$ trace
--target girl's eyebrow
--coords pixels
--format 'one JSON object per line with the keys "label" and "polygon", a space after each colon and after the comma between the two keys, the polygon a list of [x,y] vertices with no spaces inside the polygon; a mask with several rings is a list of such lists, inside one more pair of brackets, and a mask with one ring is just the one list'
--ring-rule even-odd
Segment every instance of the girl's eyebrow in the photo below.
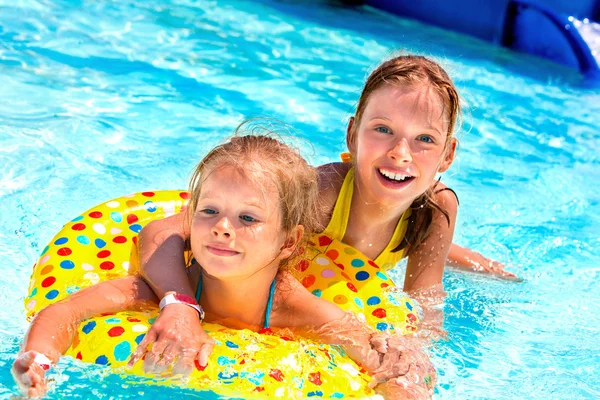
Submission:
{"label": "girl's eyebrow", "polygon": [[[262,210],[265,209],[264,205],[264,201],[261,202],[260,199],[256,198],[249,198],[242,201],[245,206],[257,208]],[[201,194],[198,200],[219,200],[219,196],[213,196],[211,192],[206,192],[202,194]]]}

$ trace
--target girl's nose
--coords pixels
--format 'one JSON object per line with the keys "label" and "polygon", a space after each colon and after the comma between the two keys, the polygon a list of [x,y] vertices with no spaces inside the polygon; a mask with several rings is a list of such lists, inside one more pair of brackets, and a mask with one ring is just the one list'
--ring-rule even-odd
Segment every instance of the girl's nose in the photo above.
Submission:
{"label": "girl's nose", "polygon": [[213,236],[217,237],[230,238],[234,237],[234,229],[228,218],[223,217],[213,226],[212,231]]}
{"label": "girl's nose", "polygon": [[412,160],[411,152],[410,147],[406,139],[402,138],[402,139],[398,140],[390,150],[388,156],[393,159],[400,162],[411,162]]}

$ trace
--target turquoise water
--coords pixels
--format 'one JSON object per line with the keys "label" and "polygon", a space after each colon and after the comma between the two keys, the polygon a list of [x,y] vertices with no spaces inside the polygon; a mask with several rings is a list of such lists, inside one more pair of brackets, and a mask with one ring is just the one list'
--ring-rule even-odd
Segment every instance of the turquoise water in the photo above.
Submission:
{"label": "turquoise water", "polygon": [[[270,116],[287,122],[314,145],[306,151],[314,164],[334,160],[344,148],[345,125],[368,71],[398,49],[431,55],[443,60],[468,104],[458,158],[443,180],[459,193],[461,206],[455,241],[501,260],[525,280],[517,284],[450,269],[444,279],[448,295],[443,306],[447,339],[436,343],[431,352],[440,376],[436,399],[600,398],[600,315],[600,257],[600,158],[600,92],[581,89],[578,75],[538,59],[492,47],[486,43],[366,9],[346,9],[320,2],[266,1],[116,1],[0,0],[0,275],[0,399],[16,393],[9,370],[26,326],[22,301],[36,256],[62,224],[95,204],[134,191],[183,188],[194,164],[216,141],[228,135],[245,116]],[[50,398],[79,397],[123,398],[149,396],[164,398],[191,395],[191,391],[135,385],[106,371],[65,360]]]}

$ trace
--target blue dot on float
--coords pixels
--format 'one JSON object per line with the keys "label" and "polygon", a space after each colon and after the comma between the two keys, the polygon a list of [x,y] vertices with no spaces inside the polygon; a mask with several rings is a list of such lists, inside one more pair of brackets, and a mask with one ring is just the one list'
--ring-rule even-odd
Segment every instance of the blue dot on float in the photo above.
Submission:
{"label": "blue dot on float", "polygon": [[77,286],[68,286],[66,290],[67,294],[70,294],[68,295],[75,293],[81,289]]}
{"label": "blue dot on float", "polygon": [[153,317],[148,320],[148,324],[152,325],[155,321],[157,318],[158,317]]}
{"label": "blue dot on float", "polygon": [[56,298],[58,296],[59,292],[58,290],[50,290],[45,296],[48,300],[52,300]]}
{"label": "blue dot on float", "polygon": [[146,210],[149,212],[155,212],[157,208],[153,201],[148,201],[143,204],[146,206]]}
{"label": "blue dot on float", "polygon": [[230,348],[239,348],[239,344],[238,346],[237,344],[230,341],[226,341],[226,346]]}
{"label": "blue dot on float", "polygon": [[344,396],[344,394],[339,392],[336,392],[332,394],[331,393],[330,398],[343,398]]}
{"label": "blue dot on float", "polygon": [[136,343],[137,344],[139,345],[145,336],[146,334],[144,333],[139,335],[134,339]]}
{"label": "blue dot on float", "polygon": [[356,297],[355,299],[354,297],[354,301],[359,307],[364,308],[364,303],[361,298]]}
{"label": "blue dot on float", "polygon": [[48,246],[46,246],[42,252],[41,255],[42,256],[48,251],[50,247]]}
{"label": "blue dot on float", "polygon": [[376,273],[377,277],[378,277],[383,280],[386,281],[388,280],[388,278],[385,274],[380,271],[377,271]]}
{"label": "blue dot on float", "polygon": [[231,365],[229,364],[233,365],[236,363],[235,359],[225,356],[219,356],[217,360],[218,365],[222,366]]}
{"label": "blue dot on float", "polygon": [[64,237],[62,237],[58,239],[53,243],[56,245],[60,245],[64,244],[68,242],[68,238]]}
{"label": "blue dot on float", "polygon": [[89,322],[83,326],[82,330],[85,334],[89,334],[96,326],[97,325],[95,321],[91,321]]}
{"label": "blue dot on float", "polygon": [[121,213],[117,212],[112,212],[110,213],[110,217],[114,222],[118,223],[122,222],[123,218]]}
{"label": "blue dot on float", "polygon": [[110,324],[119,324],[121,323],[121,319],[112,317],[105,320],[105,323]]}
{"label": "blue dot on float", "polygon": [[324,392],[316,390],[318,391],[308,392],[307,395],[309,397],[322,397]]}
{"label": "blue dot on float", "polygon": [[84,235],[81,235],[76,238],[76,239],[79,243],[84,245],[88,245],[92,242],[91,241],[88,237]]}
{"label": "blue dot on float", "polygon": [[108,365],[108,360],[106,356],[104,355],[100,355],[95,361],[96,364],[103,365]]}
{"label": "blue dot on float", "polygon": [[60,263],[60,267],[67,270],[73,269],[75,265],[72,261],[68,260],[65,260]]}
{"label": "blue dot on float", "polygon": [[103,240],[99,238],[96,238],[94,242],[97,247],[101,249],[102,248],[106,246],[106,242]]}
{"label": "blue dot on float", "polygon": [[124,341],[115,346],[114,351],[114,356],[117,362],[118,361],[124,361],[128,359],[128,358],[131,354],[131,346],[129,342],[128,341]]}
{"label": "blue dot on float", "polygon": [[368,299],[367,300],[367,304],[371,306],[373,306],[379,304],[381,302],[380,298],[376,296],[373,296]]}
{"label": "blue dot on float", "polygon": [[131,230],[136,233],[139,233],[141,231],[142,227],[142,226],[138,224],[134,224],[129,226],[130,230]]}
{"label": "blue dot on float", "polygon": [[406,302],[405,304],[408,310],[411,311],[413,310],[413,307],[411,303],[410,302]]}
{"label": "blue dot on float", "polygon": [[71,220],[71,222],[76,222],[80,221],[84,219],[84,216],[79,216]]}
{"label": "blue dot on float", "polygon": [[359,259],[354,259],[351,261],[351,265],[356,268],[359,268],[364,266],[365,265],[364,261],[363,261]]}
{"label": "blue dot on float", "polygon": [[368,272],[364,271],[359,271],[355,276],[355,277],[358,281],[362,281],[367,280],[370,276]]}
{"label": "blue dot on float", "polygon": [[376,325],[377,330],[382,331],[384,331],[388,329],[388,324],[383,322],[381,322]]}
{"label": "blue dot on float", "polygon": [[27,297],[30,298],[36,295],[38,291],[38,290],[37,286],[36,288],[34,288],[30,295],[30,296]]}
{"label": "blue dot on float", "polygon": [[230,384],[232,383],[231,379],[238,377],[238,373],[236,372],[230,373],[224,372],[220,372],[218,375],[218,379],[223,380],[227,380],[224,382],[220,382],[226,384]]}
{"label": "blue dot on float", "polygon": [[312,291],[312,294],[317,297],[321,297],[322,293],[323,292],[319,289],[316,289]]}

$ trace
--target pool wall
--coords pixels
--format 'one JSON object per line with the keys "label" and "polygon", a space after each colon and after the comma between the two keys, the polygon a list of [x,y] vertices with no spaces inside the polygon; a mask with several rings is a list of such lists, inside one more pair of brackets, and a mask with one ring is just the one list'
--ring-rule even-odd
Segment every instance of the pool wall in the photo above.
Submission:
{"label": "pool wall", "polygon": [[[470,35],[516,50],[539,56],[579,70],[585,77],[587,81],[595,86],[600,82],[600,51],[593,46],[598,47],[600,42],[600,24],[596,23],[600,18],[600,0],[584,0],[576,2],[564,0],[546,0],[532,1],[510,0],[492,0],[484,2],[477,0],[458,0],[450,2],[441,0],[424,0],[417,2],[405,0],[367,0],[366,4],[400,16],[411,18]],[[582,35],[582,29],[598,33]]]}

